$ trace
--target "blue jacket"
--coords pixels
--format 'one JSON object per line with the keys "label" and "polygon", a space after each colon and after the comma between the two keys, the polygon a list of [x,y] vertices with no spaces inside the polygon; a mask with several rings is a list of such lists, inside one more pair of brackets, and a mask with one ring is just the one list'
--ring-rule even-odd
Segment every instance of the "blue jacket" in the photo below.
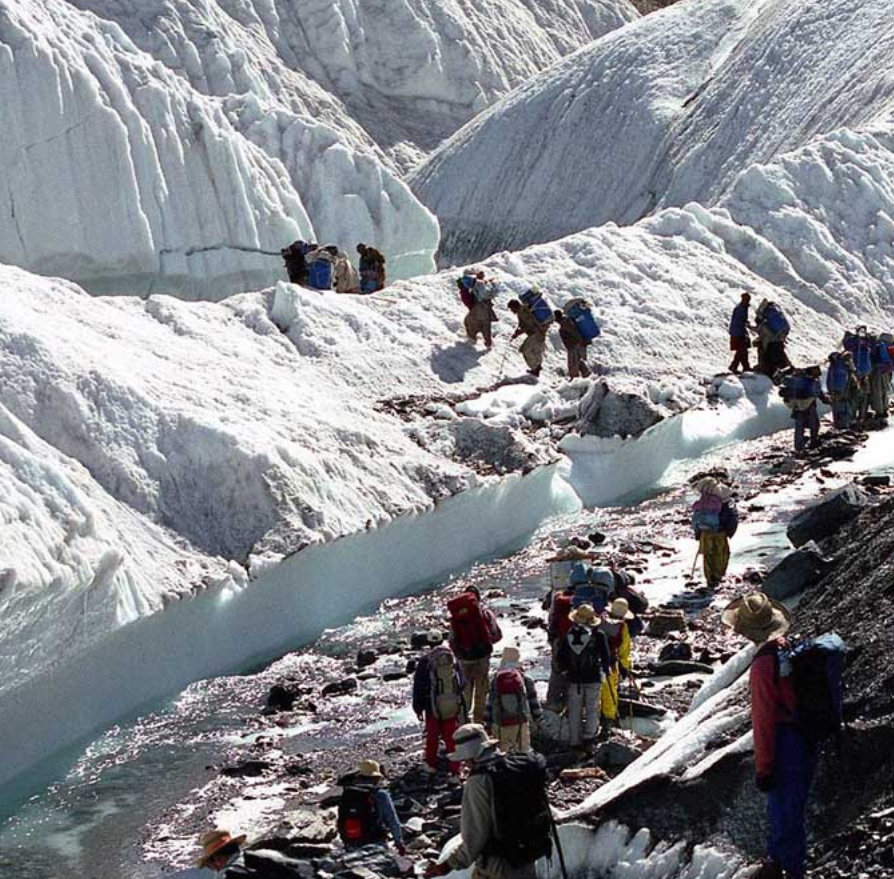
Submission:
{"label": "blue jacket", "polygon": [[733,310],[729,328],[729,335],[732,337],[744,337],[748,335],[747,330],[747,326],[749,305],[740,302]]}

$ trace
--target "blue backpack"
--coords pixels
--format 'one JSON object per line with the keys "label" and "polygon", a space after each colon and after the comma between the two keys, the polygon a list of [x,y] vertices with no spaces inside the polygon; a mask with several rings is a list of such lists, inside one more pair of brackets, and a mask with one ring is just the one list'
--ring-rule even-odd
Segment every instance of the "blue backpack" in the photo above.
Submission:
{"label": "blue backpack", "polygon": [[831,394],[841,395],[845,393],[848,387],[849,371],[845,363],[840,354],[835,353],[830,355],[829,360],[829,367],[827,372],[826,381],[827,389]]}
{"label": "blue backpack", "polygon": [[539,323],[545,325],[553,321],[553,309],[541,294],[536,289],[531,289],[519,297],[521,302],[528,306],[532,312],[535,319]]}
{"label": "blue backpack", "polygon": [[794,400],[806,400],[811,398],[817,396],[815,380],[806,375],[793,374],[785,377],[783,383],[780,393],[783,399],[787,402]]}
{"label": "blue backpack", "polygon": [[321,290],[328,290],[332,288],[333,272],[333,265],[329,260],[323,259],[318,259],[308,264],[308,286],[314,289]]}
{"label": "blue backpack", "polygon": [[857,377],[863,378],[871,374],[872,368],[872,344],[867,334],[865,327],[859,327],[856,333],[846,332],[843,341],[843,348],[852,353]]}
{"label": "blue backpack", "polygon": [[842,678],[846,663],[847,647],[841,638],[835,633],[828,633],[813,639],[804,640],[785,650],[779,652],[779,676],[792,678],[796,697],[798,726],[809,742],[818,743],[838,733],[842,724],[843,686]]}
{"label": "blue backpack", "polygon": [[566,304],[565,313],[574,323],[581,336],[586,342],[590,342],[601,334],[601,330],[593,315],[591,308],[582,299],[575,299]]}
{"label": "blue backpack", "polygon": [[777,335],[789,334],[790,329],[789,322],[779,306],[774,303],[769,303],[763,313],[765,322],[770,331]]}
{"label": "blue backpack", "polygon": [[571,602],[572,608],[577,608],[584,604],[590,604],[597,614],[602,613],[608,605],[611,595],[612,590],[607,586],[603,584],[598,584],[590,582],[576,587]]}
{"label": "blue backpack", "polygon": [[707,532],[718,532],[721,530],[720,513],[711,512],[700,510],[694,510],[692,514],[692,528],[696,533]]}
{"label": "blue backpack", "polygon": [[872,353],[872,364],[874,369],[878,372],[884,374],[891,374],[894,370],[894,359],[891,355],[891,351],[887,342],[880,340],[875,343]]}

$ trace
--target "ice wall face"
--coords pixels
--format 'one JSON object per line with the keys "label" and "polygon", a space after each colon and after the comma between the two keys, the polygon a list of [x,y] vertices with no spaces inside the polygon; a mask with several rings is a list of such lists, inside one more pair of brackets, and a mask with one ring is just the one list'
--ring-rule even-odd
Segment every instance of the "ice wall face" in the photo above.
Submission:
{"label": "ice wall face", "polygon": [[629,223],[661,207],[681,205],[693,200],[712,206],[731,191],[738,174],[754,163],[767,162],[843,125],[859,128],[888,117],[894,107],[894,89],[882,60],[894,51],[894,24],[884,1],[835,0],[818,6],[806,0],[711,0],[700,4],[680,4],[615,33],[550,69],[481,115],[436,152],[410,177],[413,188],[442,221],[442,262],[461,262],[506,248],[513,249],[606,222]]}
{"label": "ice wall face", "polygon": [[[268,284],[282,275],[278,249],[296,237],[318,238],[350,248],[361,238],[377,243],[388,255],[392,276],[413,274],[430,267],[438,238],[437,223],[387,167],[358,127],[345,118],[344,130],[335,127],[338,102],[311,87],[311,100],[277,100],[274,91],[246,62],[246,50],[216,39],[211,24],[197,13],[191,24],[205,35],[203,56],[195,44],[172,37],[156,47],[176,72],[138,48],[117,23],[58,0],[23,2],[0,11],[0,99],[6,116],[0,140],[0,259],[41,273],[71,277],[95,292],[138,293],[169,292],[185,298],[220,298],[231,293]],[[151,5],[103,4],[103,11],[117,13],[136,32],[155,34]],[[283,89],[295,96],[306,82],[285,71]],[[308,114],[321,105],[331,124]]]}

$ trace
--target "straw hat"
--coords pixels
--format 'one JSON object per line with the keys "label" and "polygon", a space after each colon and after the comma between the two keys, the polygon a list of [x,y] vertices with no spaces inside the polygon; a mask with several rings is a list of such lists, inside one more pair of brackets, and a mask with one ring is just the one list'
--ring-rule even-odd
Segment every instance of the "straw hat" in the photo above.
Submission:
{"label": "straw hat", "polygon": [[366,778],[380,780],[384,778],[380,765],[377,761],[367,759],[359,761],[358,768],[358,776]]}
{"label": "straw hat", "polygon": [[582,604],[568,615],[572,623],[585,625],[594,626],[599,624],[599,618],[590,604]]}
{"label": "straw hat", "polygon": [[220,829],[214,829],[203,834],[200,839],[200,844],[203,850],[203,856],[196,863],[198,867],[205,867],[214,855],[223,848],[231,844],[235,844],[241,846],[247,838],[245,834],[233,838],[228,830]]}
{"label": "straw hat", "polygon": [[635,616],[629,609],[629,604],[627,600],[623,598],[616,598],[612,603],[608,612],[612,618],[620,620],[632,620]]}
{"label": "straw hat", "polygon": [[454,751],[446,756],[452,762],[461,762],[474,760],[481,755],[486,748],[497,744],[496,740],[489,737],[484,727],[480,724],[470,723],[459,727],[454,734]]}
{"label": "straw hat", "polygon": [[756,643],[762,643],[785,634],[791,626],[791,615],[783,605],[758,591],[732,601],[722,613],[722,622],[740,634]]}

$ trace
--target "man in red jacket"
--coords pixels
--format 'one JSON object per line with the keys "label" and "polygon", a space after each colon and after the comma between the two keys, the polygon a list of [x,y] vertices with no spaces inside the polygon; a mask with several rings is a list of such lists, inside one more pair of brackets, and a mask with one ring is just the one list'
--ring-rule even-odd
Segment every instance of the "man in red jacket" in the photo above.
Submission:
{"label": "man in red jacket", "polygon": [[797,723],[796,695],[791,677],[779,675],[780,651],[787,646],[784,636],[791,624],[791,616],[785,607],[762,593],[753,593],[730,603],[722,615],[723,623],[760,646],[751,665],[750,678],[756,781],[758,789],[768,794],[768,816],[769,820],[768,859],[753,879],[804,879],[806,867],[806,808],[810,785],[816,765],[817,748],[807,741]]}

